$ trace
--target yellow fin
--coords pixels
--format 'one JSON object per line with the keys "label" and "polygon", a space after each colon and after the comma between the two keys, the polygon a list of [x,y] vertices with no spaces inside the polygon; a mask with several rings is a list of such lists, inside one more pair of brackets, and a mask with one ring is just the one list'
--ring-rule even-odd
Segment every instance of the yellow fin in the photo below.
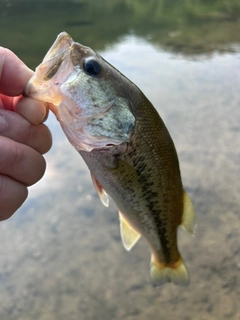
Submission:
{"label": "yellow fin", "polygon": [[108,195],[103,188],[99,182],[91,172],[91,176],[93,183],[93,184],[102,203],[104,206],[108,207],[109,205],[109,199]]}
{"label": "yellow fin", "polygon": [[194,207],[192,202],[190,198],[187,193],[183,190],[183,213],[181,227],[188,232],[192,234],[194,234],[194,232],[196,225],[196,217]]}
{"label": "yellow fin", "polygon": [[176,285],[188,286],[189,282],[189,278],[187,270],[182,259],[180,258],[178,262],[173,265],[175,266],[170,266],[162,264],[162,265],[156,262],[155,261],[153,257],[152,256],[150,274],[152,282],[154,286],[159,286],[167,282],[172,282]]}
{"label": "yellow fin", "polygon": [[120,226],[120,230],[122,241],[124,248],[128,251],[130,251],[135,244],[136,244],[139,239],[141,235],[133,228],[132,227],[123,216],[119,210]]}

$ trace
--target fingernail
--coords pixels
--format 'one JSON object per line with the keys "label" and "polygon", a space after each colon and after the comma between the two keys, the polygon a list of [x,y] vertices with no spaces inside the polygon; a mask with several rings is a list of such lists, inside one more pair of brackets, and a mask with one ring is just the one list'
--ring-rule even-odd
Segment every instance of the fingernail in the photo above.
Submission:
{"label": "fingernail", "polygon": [[48,103],[47,102],[43,102],[44,105],[46,109],[46,111],[41,120],[40,119],[40,123],[42,123],[46,121],[48,117],[49,109]]}
{"label": "fingernail", "polygon": [[8,124],[4,116],[0,115],[0,134],[4,133],[7,129],[8,128]]}

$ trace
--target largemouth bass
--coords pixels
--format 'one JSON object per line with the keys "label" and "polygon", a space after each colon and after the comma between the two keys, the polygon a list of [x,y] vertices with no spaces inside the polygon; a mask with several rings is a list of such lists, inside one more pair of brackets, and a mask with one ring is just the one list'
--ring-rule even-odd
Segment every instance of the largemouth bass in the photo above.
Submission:
{"label": "largemouth bass", "polygon": [[154,285],[160,285],[171,281],[178,285],[187,285],[189,281],[188,273],[178,249],[177,242],[177,229],[179,225],[192,234],[195,226],[195,214],[191,200],[183,188],[177,155],[174,144],[166,127],[156,110],[139,88],[101,57],[98,53],[87,47],[73,41],[67,33],[63,32],[59,35],[25,88],[25,95],[52,103],[52,110],[59,121],[68,139],[84,159],[90,171],[94,186],[103,204],[108,207],[108,195],[113,199],[119,210],[121,236],[124,247],[129,250],[135,245],[141,235],[147,240],[152,253],[150,275]]}

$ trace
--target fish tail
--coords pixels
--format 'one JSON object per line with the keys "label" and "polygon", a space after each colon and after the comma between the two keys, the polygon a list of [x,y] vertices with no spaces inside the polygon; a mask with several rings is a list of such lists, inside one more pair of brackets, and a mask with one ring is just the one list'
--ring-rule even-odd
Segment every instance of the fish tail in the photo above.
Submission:
{"label": "fish tail", "polygon": [[152,257],[151,264],[150,274],[152,282],[154,286],[159,286],[165,283],[166,282],[172,282],[177,285],[181,285],[186,286],[189,284],[189,278],[187,270],[183,261],[181,257],[180,257],[178,261],[173,264],[169,265],[165,264],[162,264],[158,262]]}

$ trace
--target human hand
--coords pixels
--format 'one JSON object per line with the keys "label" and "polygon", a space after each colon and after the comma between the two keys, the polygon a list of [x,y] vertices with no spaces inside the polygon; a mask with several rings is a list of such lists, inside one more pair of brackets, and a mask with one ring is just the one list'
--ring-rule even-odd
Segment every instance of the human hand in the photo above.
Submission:
{"label": "human hand", "polygon": [[33,73],[14,53],[7,49],[0,47],[0,221],[9,218],[22,204],[26,200],[28,193],[27,187],[37,182],[44,174],[46,166],[45,160],[42,154],[46,153],[51,147],[52,143],[51,133],[47,127],[42,122],[47,119],[48,110],[48,106],[42,102],[22,96],[24,88]]}

